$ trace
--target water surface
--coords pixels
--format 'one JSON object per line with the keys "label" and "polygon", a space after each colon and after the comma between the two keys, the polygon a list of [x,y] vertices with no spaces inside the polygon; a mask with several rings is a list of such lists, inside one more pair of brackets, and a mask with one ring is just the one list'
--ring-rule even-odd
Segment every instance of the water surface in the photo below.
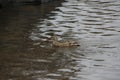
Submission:
{"label": "water surface", "polygon": [[[80,0],[65,0],[61,5],[59,4],[55,6],[47,5],[49,6],[24,6],[17,8],[12,8],[12,11],[4,11],[4,13],[0,13],[2,17],[0,20],[2,21],[0,25],[0,63],[1,80],[39,80],[120,80],[120,53],[119,55],[120,49],[120,1],[118,0]],[[53,34],[58,36],[59,40],[75,40],[82,46],[78,47],[62,48],[58,48],[54,47],[47,41]]]}

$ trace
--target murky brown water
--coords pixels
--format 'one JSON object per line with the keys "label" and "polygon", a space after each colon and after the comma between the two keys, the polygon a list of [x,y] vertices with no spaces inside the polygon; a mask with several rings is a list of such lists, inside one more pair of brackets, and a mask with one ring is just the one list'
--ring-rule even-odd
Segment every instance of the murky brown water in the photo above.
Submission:
{"label": "murky brown water", "polygon": [[[40,5],[42,6],[22,6],[11,8],[9,10],[2,10],[0,13],[0,80],[120,80],[120,23],[120,0],[66,0],[61,6],[59,1],[59,3],[50,4],[46,6]],[[78,41],[81,46],[80,47],[60,48],[56,48],[51,46],[46,40],[48,40],[52,34],[58,35],[59,39],[66,40],[73,40]]]}

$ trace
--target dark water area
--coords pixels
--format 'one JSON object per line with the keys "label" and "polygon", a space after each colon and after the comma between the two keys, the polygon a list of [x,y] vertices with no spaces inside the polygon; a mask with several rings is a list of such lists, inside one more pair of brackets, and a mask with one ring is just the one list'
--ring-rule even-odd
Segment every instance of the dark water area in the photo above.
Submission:
{"label": "dark water area", "polygon": [[[0,10],[0,80],[120,80],[120,23],[120,1],[118,0],[67,0],[63,1],[57,1],[53,3],[49,3],[45,5],[40,5],[34,6],[36,5],[19,6],[6,8]],[[53,47],[50,42],[48,42],[49,38],[54,34],[61,40],[71,40],[76,41],[82,46],[74,47]]]}
{"label": "dark water area", "polygon": [[[47,3],[44,5],[40,5],[34,6],[36,5],[18,6],[15,7],[15,6],[7,8],[1,9],[0,12],[0,72],[1,72],[0,76],[0,80],[7,80],[11,79],[20,80],[32,80],[32,77],[30,77],[24,76],[22,72],[20,71],[35,70],[31,67],[37,66],[35,64],[39,63],[40,62],[36,62],[32,64],[33,63],[25,60],[29,59],[36,58],[36,61],[38,57],[39,59],[41,55],[47,52],[47,51],[41,48],[38,47],[40,46],[33,46],[33,42],[29,37],[31,33],[33,28],[35,28],[35,25],[41,21],[49,16],[51,11],[55,10],[55,7],[60,6],[62,1],[62,0],[61,1],[57,1],[52,3]],[[34,48],[37,50],[32,50],[32,48]],[[46,58],[48,56],[46,53]],[[38,64],[41,65],[43,64]]]}

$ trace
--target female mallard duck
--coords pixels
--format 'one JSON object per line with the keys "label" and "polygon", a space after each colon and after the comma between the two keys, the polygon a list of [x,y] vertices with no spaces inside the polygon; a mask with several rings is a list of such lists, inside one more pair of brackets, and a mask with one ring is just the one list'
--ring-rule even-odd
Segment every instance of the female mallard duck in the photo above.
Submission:
{"label": "female mallard duck", "polygon": [[50,41],[51,41],[53,46],[62,47],[67,47],[76,46],[80,46],[77,42],[73,41],[66,41],[62,42],[57,40],[59,39],[55,36],[52,36]]}

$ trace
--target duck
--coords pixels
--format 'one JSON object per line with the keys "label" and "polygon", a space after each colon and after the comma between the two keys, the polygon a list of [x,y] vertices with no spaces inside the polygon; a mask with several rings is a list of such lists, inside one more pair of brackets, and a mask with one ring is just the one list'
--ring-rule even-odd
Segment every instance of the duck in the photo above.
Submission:
{"label": "duck", "polygon": [[59,41],[57,37],[58,36],[52,36],[50,40],[51,41],[53,46],[60,47],[69,47],[76,46],[80,46],[77,42],[73,41]]}

